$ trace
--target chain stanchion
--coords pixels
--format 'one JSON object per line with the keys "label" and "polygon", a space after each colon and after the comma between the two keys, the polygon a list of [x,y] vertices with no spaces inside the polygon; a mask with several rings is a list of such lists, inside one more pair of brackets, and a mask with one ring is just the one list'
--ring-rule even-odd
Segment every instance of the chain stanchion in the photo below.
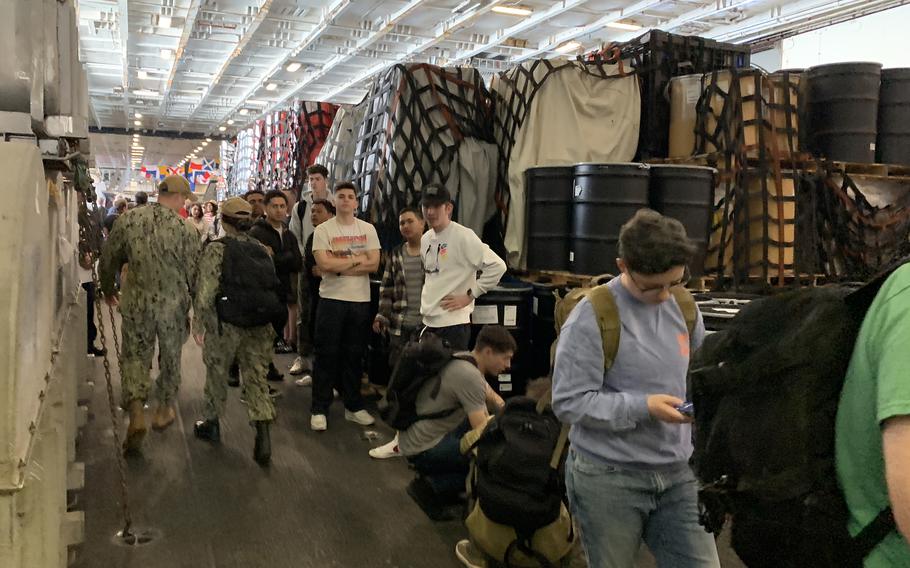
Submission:
{"label": "chain stanchion", "polygon": [[[80,214],[79,218],[80,254],[88,254],[91,263],[92,279],[96,290],[95,299],[95,311],[97,315],[98,334],[100,338],[103,352],[103,363],[114,442],[114,450],[119,475],[123,524],[123,529],[116,534],[117,538],[129,545],[138,544],[140,539],[132,531],[132,517],[126,471],[125,459],[121,450],[120,428],[113,388],[110,358],[107,348],[106,329],[103,316],[99,277],[97,273],[96,262],[100,254],[100,228],[88,209],[89,198],[95,194],[84,162],[81,158],[75,158],[76,172],[75,187],[80,196],[79,203]],[[108,305],[118,367],[121,353],[114,316],[113,306]]]}

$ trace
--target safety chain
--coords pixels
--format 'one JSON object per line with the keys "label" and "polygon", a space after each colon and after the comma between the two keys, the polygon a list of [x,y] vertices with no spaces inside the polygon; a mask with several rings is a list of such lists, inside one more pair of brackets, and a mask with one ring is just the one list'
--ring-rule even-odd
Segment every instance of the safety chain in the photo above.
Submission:
{"label": "safety chain", "polygon": [[[118,536],[127,541],[135,538],[131,532],[132,520],[126,474],[125,459],[121,450],[120,429],[112,382],[111,365],[107,349],[106,333],[102,307],[100,281],[97,273],[96,262],[100,256],[101,242],[101,227],[88,208],[89,200],[95,201],[95,192],[84,158],[77,156],[73,161],[75,171],[74,185],[81,198],[79,202],[79,228],[80,238],[79,247],[80,261],[82,255],[88,254],[91,262],[92,278],[96,292],[94,297],[98,328],[103,352],[103,363],[114,442],[114,451],[118,467],[124,528]],[[117,362],[120,370],[121,353],[113,306],[109,304],[108,309]]]}

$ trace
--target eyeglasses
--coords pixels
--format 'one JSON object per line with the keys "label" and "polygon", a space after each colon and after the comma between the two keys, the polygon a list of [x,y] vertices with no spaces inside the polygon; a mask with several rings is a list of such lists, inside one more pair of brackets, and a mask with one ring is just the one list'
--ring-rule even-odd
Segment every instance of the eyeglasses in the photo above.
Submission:
{"label": "eyeglasses", "polygon": [[685,286],[690,281],[691,277],[688,267],[685,267],[682,278],[674,282],[665,285],[649,286],[647,287],[643,286],[636,280],[631,271],[628,272],[630,278],[638,289],[640,293],[644,294],[660,292],[679,286]]}
{"label": "eyeglasses", "polygon": [[441,247],[441,243],[438,243],[436,247],[435,268],[431,270],[427,268],[429,265],[429,256],[432,249],[432,242],[427,248],[424,254],[423,265],[424,263],[424,272],[427,274],[431,274],[440,272],[439,263],[439,256]]}

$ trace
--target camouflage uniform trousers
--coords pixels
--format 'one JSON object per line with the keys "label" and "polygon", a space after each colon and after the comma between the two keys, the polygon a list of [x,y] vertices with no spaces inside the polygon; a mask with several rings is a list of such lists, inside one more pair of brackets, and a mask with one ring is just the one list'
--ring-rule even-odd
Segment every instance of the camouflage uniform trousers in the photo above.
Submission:
{"label": "camouflage uniform trousers", "polygon": [[227,392],[227,383],[229,367],[235,360],[239,363],[243,384],[243,392],[247,407],[249,417],[251,421],[272,421],[276,414],[274,405],[269,395],[266,377],[271,360],[275,334],[273,327],[268,325],[251,328],[242,328],[223,322],[206,333],[203,351],[203,360],[207,370],[205,389],[204,419],[216,419],[223,415]]}
{"label": "camouflage uniform trousers", "polygon": [[152,304],[136,308],[121,305],[122,327],[121,372],[121,395],[123,407],[127,408],[132,400],[147,401],[151,387],[151,365],[157,339],[159,354],[159,371],[154,390],[154,398],[161,404],[167,404],[174,400],[181,383],[181,362],[182,348],[189,335],[188,302],[174,305]]}

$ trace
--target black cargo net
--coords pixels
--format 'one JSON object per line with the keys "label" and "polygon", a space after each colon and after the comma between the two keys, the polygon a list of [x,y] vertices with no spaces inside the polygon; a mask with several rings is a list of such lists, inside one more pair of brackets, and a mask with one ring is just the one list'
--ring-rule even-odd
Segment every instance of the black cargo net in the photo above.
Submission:
{"label": "black cargo net", "polygon": [[608,46],[603,53],[614,59],[618,48],[618,56],[625,62],[627,71],[639,75],[641,92],[641,123],[637,160],[644,160],[667,157],[669,144],[668,127],[670,120],[670,104],[665,96],[671,79],[678,76],[739,67],[748,67],[750,63],[750,46],[730,44],[693,36],[682,36],[656,30],[652,30],[624,44]]}
{"label": "black cargo net", "polygon": [[485,240],[490,241],[494,249],[505,249],[501,243],[508,220],[510,197],[508,169],[516,139],[530,111],[533,100],[546,81],[556,73],[569,68],[575,68],[591,75],[605,79],[626,77],[621,64],[619,68],[619,74],[609,74],[605,66],[606,62],[603,57],[595,57],[590,60],[546,59],[532,60],[494,76],[491,87],[494,109],[493,132],[499,152],[498,180],[495,201],[500,214],[493,219],[485,232]]}
{"label": "black cargo net", "polygon": [[361,215],[375,224],[383,243],[399,240],[397,215],[401,208],[418,204],[422,187],[431,182],[446,184],[452,172],[457,151],[462,141],[469,138],[492,143],[492,112],[489,96],[479,71],[468,68],[442,68],[427,64],[395,65],[375,78],[364,101],[350,112],[353,150],[349,164],[345,149],[337,146],[346,136],[344,124],[333,130],[319,158],[327,161],[335,180],[350,178],[361,191]]}
{"label": "black cargo net", "polygon": [[865,280],[887,267],[894,261],[908,254],[908,237],[910,233],[910,178],[870,179],[864,184],[863,176],[852,177],[841,169],[828,164],[824,168],[819,184],[819,198],[818,233],[821,238],[821,244],[827,259],[829,273],[837,278],[852,280]]}

